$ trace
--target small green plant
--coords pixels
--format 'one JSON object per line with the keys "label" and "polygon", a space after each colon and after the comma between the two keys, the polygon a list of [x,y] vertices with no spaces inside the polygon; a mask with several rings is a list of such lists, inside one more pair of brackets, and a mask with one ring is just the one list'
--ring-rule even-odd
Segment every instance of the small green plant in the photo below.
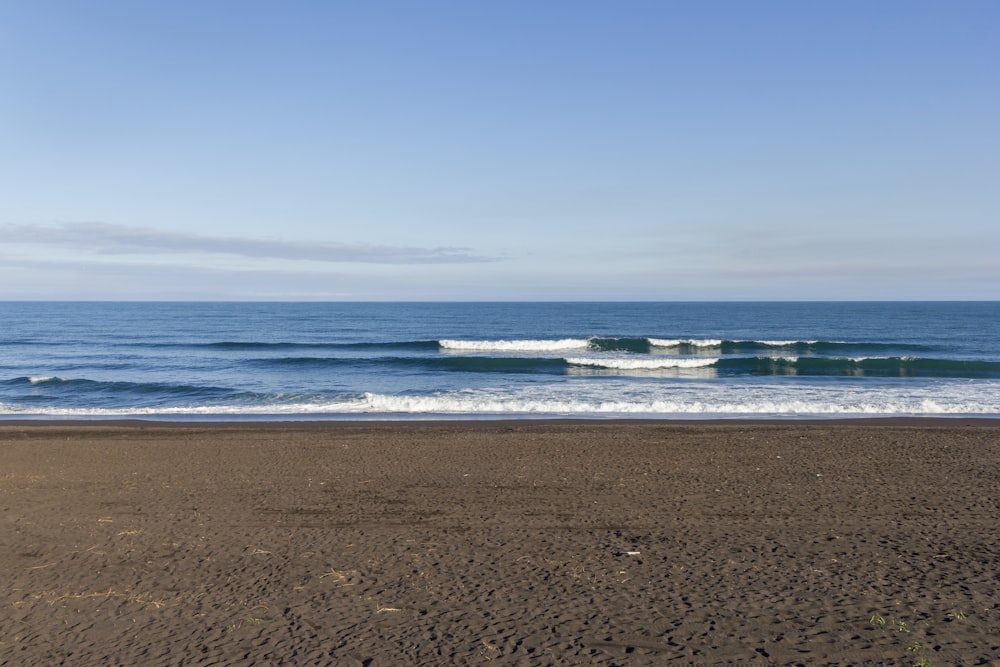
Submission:
{"label": "small green plant", "polygon": [[908,651],[913,652],[917,652],[923,649],[923,645],[918,641],[911,645],[911,646],[907,648]]}
{"label": "small green plant", "polygon": [[914,667],[933,667],[932,663],[929,659],[925,657],[921,657],[915,664],[914,662]]}
{"label": "small green plant", "polygon": [[906,622],[891,616],[887,620],[883,615],[875,614],[870,617],[869,623],[884,629],[887,628],[894,630],[901,633],[910,633],[911,631]]}
{"label": "small green plant", "polygon": [[226,632],[234,632],[245,624],[254,625],[259,625],[264,620],[261,618],[248,616],[236,622],[226,625]]}
{"label": "small green plant", "polygon": [[947,617],[953,620],[958,621],[962,621],[966,620],[967,616],[964,611],[958,610],[954,610],[948,614],[947,613]]}

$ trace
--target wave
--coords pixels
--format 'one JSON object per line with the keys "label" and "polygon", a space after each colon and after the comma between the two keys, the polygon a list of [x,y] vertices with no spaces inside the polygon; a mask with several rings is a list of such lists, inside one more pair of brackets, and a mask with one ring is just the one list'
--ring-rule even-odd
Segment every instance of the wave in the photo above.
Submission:
{"label": "wave", "polygon": [[29,376],[7,380],[3,384],[10,387],[29,385],[32,392],[20,398],[35,403],[55,399],[107,404],[125,402],[136,404],[157,404],[182,400],[201,402],[224,399],[246,400],[253,397],[253,393],[222,387],[152,382],[110,381],[81,378],[65,378],[53,376]]}
{"label": "wave", "polygon": [[789,396],[773,399],[757,397],[740,400],[659,399],[649,400],[568,400],[556,398],[538,399],[504,398],[486,395],[399,396],[367,394],[352,405],[351,410],[385,413],[485,414],[638,415],[765,415],[771,416],[808,415],[957,414],[1000,414],[1000,406],[983,404],[973,400],[963,402],[941,401],[932,398],[899,396],[866,397],[861,400],[800,399]]}
{"label": "wave", "polygon": [[715,364],[720,360],[712,358],[673,358],[669,357],[649,358],[612,358],[590,357],[565,358],[566,363],[577,366],[584,366],[618,370],[648,370],[708,367]]}
{"label": "wave", "polygon": [[590,339],[565,338],[554,340],[453,340],[445,339],[438,341],[441,348],[447,350],[463,350],[509,352],[532,351],[557,351],[590,347]]}
{"label": "wave", "polygon": [[632,358],[588,357],[572,357],[564,360],[572,366],[590,367],[612,371],[632,371],[674,369],[712,369],[720,376],[788,376],[792,375],[842,377],[918,377],[965,378],[1000,378],[1000,362],[950,360],[916,357],[806,357],[796,356],[710,357],[636,357]]}
{"label": "wave", "polygon": [[746,340],[659,338],[649,338],[650,344],[653,348],[676,351],[680,353],[696,354],[710,352],[715,354],[732,355],[762,353],[770,353],[785,351],[801,354],[829,355],[840,356],[868,354],[876,355],[880,354],[927,353],[936,350],[932,346],[904,343],[890,343],[859,341],[789,340]]}
{"label": "wave", "polygon": [[436,342],[443,349],[500,352],[551,351],[582,349],[600,352],[658,353],[668,350],[684,354],[702,354],[707,353],[729,355],[784,351],[804,354],[849,355],[897,353],[926,353],[935,350],[932,346],[904,343],[892,343],[857,341],[789,340],[753,340],[702,338],[617,337],[613,336],[582,338],[574,337],[555,339],[527,340],[463,340],[443,339]]}
{"label": "wave", "polygon": [[652,346],[649,338],[623,337],[596,337],[589,339],[588,349],[597,352],[609,352],[648,353],[652,352]]}
{"label": "wave", "polygon": [[598,337],[576,338],[530,340],[439,340],[440,347],[445,350],[458,350],[492,352],[556,352],[576,349],[606,352],[620,352],[647,353],[651,351],[652,346],[649,339],[644,337]]}
{"label": "wave", "polygon": [[648,341],[653,347],[668,348],[673,348],[682,346],[697,347],[720,347],[723,342],[721,339],[673,339],[649,338]]}
{"label": "wave", "polygon": [[748,417],[887,416],[915,415],[1000,416],[1000,405],[995,396],[980,397],[976,392],[929,394],[914,393],[902,388],[895,392],[869,392],[850,390],[837,393],[826,392],[797,394],[792,391],[769,393],[722,393],[706,396],[701,391],[675,397],[641,397],[631,400],[620,398],[589,396],[566,397],[551,395],[506,395],[489,392],[449,392],[432,395],[396,395],[373,393],[338,396],[287,396],[238,404],[226,403],[171,406],[85,407],[18,407],[0,403],[0,414],[17,415],[105,417],[126,416],[196,416],[221,417],[298,415],[335,417],[340,416],[377,415],[383,418],[428,415],[485,416],[508,416],[531,415],[556,416]]}

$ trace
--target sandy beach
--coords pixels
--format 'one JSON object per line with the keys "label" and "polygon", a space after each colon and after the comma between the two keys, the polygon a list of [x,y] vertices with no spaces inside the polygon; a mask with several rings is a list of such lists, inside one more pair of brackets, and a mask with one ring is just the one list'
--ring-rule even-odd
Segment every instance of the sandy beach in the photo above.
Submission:
{"label": "sandy beach", "polygon": [[784,665],[1000,665],[1000,419],[751,422],[567,421],[175,424],[151,422],[0,422],[0,566],[8,579],[0,600],[0,665]]}

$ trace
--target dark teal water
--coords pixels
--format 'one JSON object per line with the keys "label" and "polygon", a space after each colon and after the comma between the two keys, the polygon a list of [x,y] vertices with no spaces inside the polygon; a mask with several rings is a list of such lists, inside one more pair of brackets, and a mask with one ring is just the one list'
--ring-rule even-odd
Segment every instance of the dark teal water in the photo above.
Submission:
{"label": "dark teal water", "polygon": [[0,417],[55,416],[78,417],[139,416],[182,418],[290,418],[492,416],[790,417],[888,415],[1000,415],[1000,302],[866,303],[60,303],[0,302]]}

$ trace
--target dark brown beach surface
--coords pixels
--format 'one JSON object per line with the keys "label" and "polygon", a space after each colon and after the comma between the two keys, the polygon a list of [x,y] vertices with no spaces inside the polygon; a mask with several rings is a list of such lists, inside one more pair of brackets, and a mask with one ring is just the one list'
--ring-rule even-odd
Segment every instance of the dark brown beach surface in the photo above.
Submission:
{"label": "dark brown beach surface", "polygon": [[569,421],[173,424],[150,422],[0,422],[0,567],[7,578],[0,600],[0,665],[1000,665],[1000,420],[859,420],[844,422],[715,422]]}

